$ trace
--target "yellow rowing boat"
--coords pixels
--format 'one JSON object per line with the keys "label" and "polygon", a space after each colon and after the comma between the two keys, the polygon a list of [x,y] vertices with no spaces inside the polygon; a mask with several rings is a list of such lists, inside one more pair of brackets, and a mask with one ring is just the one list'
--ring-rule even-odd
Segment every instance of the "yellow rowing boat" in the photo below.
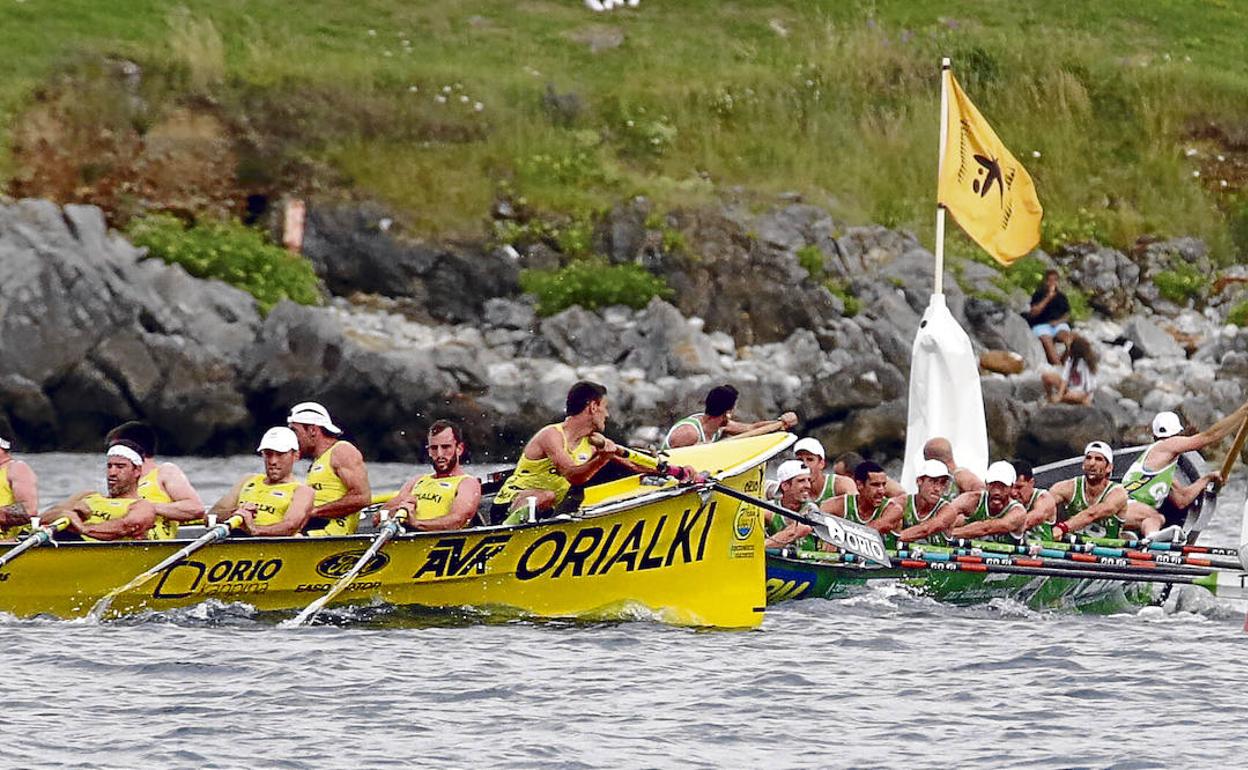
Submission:
{"label": "yellow rowing boat", "polygon": [[[334,604],[382,603],[437,608],[476,608],[525,616],[588,619],[648,618],[681,625],[745,628],[760,624],[765,603],[765,556],[759,510],[717,493],[679,486],[667,479],[631,476],[587,489],[584,502],[575,515],[535,523],[443,533],[415,533],[395,538],[367,565]],[[245,603],[261,610],[299,610],[324,593],[364,554],[372,537],[359,535],[327,538],[237,538],[209,545],[171,566],[139,588],[112,599],[111,612],[161,611],[209,600]],[[0,611],[23,617],[41,615],[69,618],[86,615],[100,598],[176,552],[185,542],[142,541],[109,543],[70,543],[34,549],[0,569]],[[791,434],[774,434],[671,451],[670,462],[709,472],[734,489],[761,495],[764,462],[793,443]]]}

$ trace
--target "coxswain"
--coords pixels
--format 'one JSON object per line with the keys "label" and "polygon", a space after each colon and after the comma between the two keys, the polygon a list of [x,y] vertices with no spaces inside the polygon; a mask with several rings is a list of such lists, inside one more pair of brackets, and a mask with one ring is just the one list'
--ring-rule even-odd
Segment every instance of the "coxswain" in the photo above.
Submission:
{"label": "coxswain", "polygon": [[314,490],[294,476],[294,466],[299,456],[299,439],[290,428],[278,426],[266,430],[256,450],[263,459],[264,472],[245,476],[213,506],[211,512],[219,521],[236,514],[243,518],[242,530],[255,536],[297,536],[302,532],[312,512],[314,503]]}
{"label": "coxswain", "polygon": [[578,381],[569,389],[566,399],[564,421],[542,427],[527,443],[514,469],[495,497],[490,510],[490,524],[500,524],[510,518],[517,519],[525,515],[530,505],[541,516],[553,515],[574,487],[586,484],[608,463],[614,461],[637,473],[648,471],[623,458],[617,445],[603,434],[609,414],[606,387],[594,382]]}
{"label": "coxswain", "polygon": [[[764,511],[764,523],[766,532],[765,547],[777,549],[794,546],[800,551],[818,550],[820,546],[818,539],[814,536],[812,527],[797,520],[788,518],[770,511]],[[800,460],[787,460],[778,466],[776,479],[779,492],[777,501],[780,506],[795,513],[812,501],[811,472]]]}
{"label": "coxswain", "polygon": [[131,421],[118,426],[106,435],[106,446],[124,438],[139,446],[143,457],[142,475],[138,484],[139,496],[153,504],[157,514],[156,522],[148,534],[148,539],[159,540],[176,538],[179,523],[188,523],[202,520],[204,513],[204,505],[201,498],[179,466],[171,462],[157,463],[155,457],[157,449],[157,435],[155,430],[146,423]]}
{"label": "coxswain", "polygon": [[722,438],[755,436],[793,428],[797,423],[797,417],[792,411],[785,412],[775,419],[751,423],[738,422],[733,417],[739,394],[734,386],[726,384],[712,388],[705,397],[704,411],[690,415],[676,422],[668,431],[661,445],[662,450],[714,442]]}
{"label": "coxswain", "polygon": [[1167,499],[1179,510],[1184,510],[1203,492],[1209,483],[1222,483],[1221,474],[1215,471],[1207,473],[1188,485],[1176,484],[1175,474],[1179,456],[1188,451],[1199,451],[1229,435],[1248,417],[1248,402],[1206,431],[1190,436],[1183,435],[1183,426],[1175,412],[1164,411],[1156,415],[1152,423],[1153,443],[1140,454],[1123,476],[1122,483],[1129,497],[1125,520],[1128,526],[1146,538],[1154,535],[1164,524],[1164,517],[1159,511]]}
{"label": "coxswain", "polygon": [[885,536],[902,529],[902,506],[893,504],[887,494],[889,480],[884,469],[875,462],[863,461],[854,469],[854,493],[837,496],[823,502],[820,507],[823,512],[871,527]]}
{"label": "coxswain", "polygon": [[298,438],[300,457],[313,460],[304,482],[314,490],[314,507],[303,531],[311,537],[355,534],[358,528],[358,512],[372,501],[368,475],[362,454],[352,443],[338,438],[343,431],[333,423],[326,408],[317,402],[303,402],[293,406],[286,423]]}
{"label": "coxswain", "polygon": [[1065,518],[1051,527],[1053,540],[1060,540],[1072,531],[1096,537],[1118,538],[1123,528],[1128,499],[1127,491],[1120,483],[1111,481],[1114,454],[1112,448],[1104,441],[1093,441],[1085,447],[1081,476],[1061,481],[1049,488],[1056,504],[1065,507]]}
{"label": "coxswain", "polygon": [[141,498],[137,489],[142,473],[143,459],[140,446],[124,438],[109,446],[106,452],[106,475],[107,495],[92,491],[80,492],[64,502],[56,504],[42,514],[46,521],[53,521],[63,516],[70,519],[70,527],[56,538],[108,541],[145,539],[157,518],[153,504]]}
{"label": "coxswain", "polygon": [[1017,475],[1011,494],[1013,498],[1022,504],[1027,514],[1026,525],[1029,534],[1041,540],[1052,540],[1052,526],[1057,523],[1057,506],[1052,494],[1047,490],[1037,487],[1034,474],[1034,469],[1030,463],[1023,460],[1016,460],[1012,463]]}
{"label": "coxswain", "polygon": [[900,507],[902,512],[902,530],[896,535],[896,540],[911,543],[926,543],[937,533],[950,531],[957,523],[957,514],[946,515],[950,503],[945,496],[951,479],[948,469],[941,461],[927,460],[920,466],[916,480],[917,492],[893,497],[891,503]]}
{"label": "coxswain", "polygon": [[12,540],[28,528],[32,517],[38,513],[38,488],[36,475],[26,462],[17,459],[13,456],[12,451],[16,437],[7,419],[0,415],[0,541]]}
{"label": "coxswain", "polygon": [[401,487],[397,495],[385,507],[393,515],[405,516],[405,526],[409,529],[424,531],[455,530],[467,528],[476,514],[481,500],[481,484],[476,477],[465,472],[460,462],[466,448],[459,426],[447,420],[438,420],[430,426],[427,436],[427,451],[433,472],[412,477]]}
{"label": "coxswain", "polygon": [[809,469],[813,501],[819,504],[838,495],[855,494],[857,490],[850,475],[841,475],[833,471],[826,474],[827,465],[824,448],[818,440],[812,437],[806,437],[797,441],[793,448],[795,457]]}
{"label": "coxswain", "polygon": [[945,464],[951,475],[951,482],[946,493],[948,499],[952,500],[962,493],[974,491],[982,491],[986,488],[984,482],[971,470],[957,466],[954,458],[951,443],[947,438],[936,437],[927,441],[923,448],[923,454],[924,460],[937,460]]}
{"label": "coxswain", "polygon": [[1027,514],[1023,505],[1012,497],[1012,490],[1018,476],[1012,464],[1006,461],[998,461],[989,465],[984,480],[987,489],[980,491],[963,492],[949,504],[955,512],[965,517],[965,523],[952,529],[949,537],[963,539],[1001,540],[1022,544],[1025,540]]}

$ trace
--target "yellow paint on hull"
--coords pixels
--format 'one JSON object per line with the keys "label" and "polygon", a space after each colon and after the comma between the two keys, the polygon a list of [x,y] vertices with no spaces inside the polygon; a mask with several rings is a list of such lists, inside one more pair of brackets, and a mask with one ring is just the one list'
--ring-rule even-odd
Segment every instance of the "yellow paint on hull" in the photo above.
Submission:
{"label": "yellow paint on hull", "polygon": [[[409,535],[394,539],[334,603],[343,604],[383,603],[441,608],[498,609],[530,616],[592,619],[646,617],[681,625],[747,628],[760,624],[765,603],[765,559],[761,520],[756,509],[715,493],[704,498],[690,489],[638,487],[630,494],[611,495],[611,500],[584,508],[576,518],[519,526]],[[203,548],[136,591],[113,600],[112,612],[161,611],[212,599],[243,602],[262,610],[298,610],[325,592],[360,557],[372,538],[368,536],[321,538],[235,539]],[[44,614],[67,618],[85,615],[100,597],[172,554],[181,543],[149,541],[129,543],[77,543],[31,550],[0,571],[0,611],[23,617]],[[765,460],[792,442],[771,436],[769,441],[745,440],[731,450],[737,461],[732,466],[698,463],[707,469],[731,471],[723,480],[735,488],[758,494]]]}

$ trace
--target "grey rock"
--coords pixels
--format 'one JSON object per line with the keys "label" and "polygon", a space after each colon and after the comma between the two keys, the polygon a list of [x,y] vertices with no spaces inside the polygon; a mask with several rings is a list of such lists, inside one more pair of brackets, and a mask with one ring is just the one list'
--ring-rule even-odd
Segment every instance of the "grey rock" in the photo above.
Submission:
{"label": "grey rock", "polygon": [[1139,267],[1125,255],[1116,250],[1094,244],[1077,244],[1065,248],[1057,257],[1058,261],[1067,266],[1069,279],[1087,293],[1090,305],[1094,308],[1113,317],[1121,317],[1131,312],[1140,275]]}
{"label": "grey rock", "polygon": [[594,238],[595,250],[601,254],[605,254],[613,264],[631,263],[640,261],[644,250],[648,243],[648,235],[646,222],[651,210],[649,202],[643,197],[638,197],[613,206],[595,229]]}
{"label": "grey rock", "polygon": [[1163,330],[1154,322],[1143,316],[1138,316],[1131,319],[1125,326],[1124,334],[1143,355],[1152,358],[1185,358],[1185,352],[1170,334]]}
{"label": "grey rock", "polygon": [[1096,440],[1114,442],[1115,433],[1112,419],[1098,403],[1091,407],[1057,404],[1045,404],[1032,413],[1019,437],[1017,454],[1037,463],[1081,455],[1087,443]]}
{"label": "grey rock", "polygon": [[624,342],[616,331],[610,327],[596,314],[575,306],[545,319],[540,324],[541,332],[563,361],[575,365],[620,361],[627,352]]}
{"label": "grey rock", "polygon": [[1037,337],[1033,334],[1029,325],[1019,314],[1006,306],[989,300],[968,298],[964,309],[970,326],[968,331],[985,348],[992,350],[1004,350],[1014,352],[1022,356],[1028,369],[1039,369],[1046,361],[1042,347]]}
{"label": "grey rock", "polygon": [[984,404],[986,425],[988,429],[990,456],[996,458],[1007,458],[1015,456],[1019,439],[1027,419],[1027,410],[1022,402],[1016,400],[1013,393],[1014,385],[1004,378],[987,378],[981,381]]}
{"label": "grey rock", "polygon": [[515,300],[499,297],[495,297],[485,301],[483,305],[483,319],[487,325],[506,329],[529,330],[534,328],[536,320],[535,310],[531,302],[520,300]]}

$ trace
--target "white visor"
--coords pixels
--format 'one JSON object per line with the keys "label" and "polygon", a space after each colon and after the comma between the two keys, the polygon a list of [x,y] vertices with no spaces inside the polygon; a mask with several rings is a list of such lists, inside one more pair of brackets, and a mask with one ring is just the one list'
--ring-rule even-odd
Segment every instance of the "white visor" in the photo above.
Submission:
{"label": "white visor", "polygon": [[332,421],[326,408],[321,404],[314,402],[303,402],[293,406],[286,422],[320,426],[331,433],[338,434],[342,432]]}
{"label": "white visor", "polygon": [[931,459],[923,462],[919,469],[918,478],[926,477],[931,478],[950,478],[951,475],[946,465],[942,461]]}
{"label": "white visor", "polygon": [[1183,429],[1182,424],[1178,415],[1171,411],[1157,413],[1152,423],[1152,431],[1155,438],[1166,438],[1181,433]]}
{"label": "white visor", "polygon": [[273,427],[266,431],[257,447],[257,451],[271,450],[284,453],[298,450],[298,441],[295,432],[287,427]]}
{"label": "white visor", "polygon": [[107,449],[106,457],[120,457],[129,461],[136,466],[140,466],[144,463],[142,457],[136,452],[129,447],[119,444],[114,444]]}
{"label": "white visor", "polygon": [[6,450],[6,451],[10,449],[12,445],[10,441],[4,438],[0,438],[0,449]]}
{"label": "white visor", "polygon": [[801,460],[789,460],[782,463],[777,470],[777,483],[782,484],[794,478],[811,475],[809,470]]}
{"label": "white visor", "polygon": [[794,453],[805,451],[810,453],[822,459],[826,458],[824,448],[818,440],[812,437],[807,437],[797,441],[793,448]]}
{"label": "white visor", "polygon": [[1112,465],[1113,461],[1113,450],[1107,443],[1099,441],[1094,441],[1085,446],[1084,455],[1093,454],[1098,454],[1104,458]]}
{"label": "white visor", "polygon": [[1003,461],[996,461],[988,467],[984,480],[986,484],[997,483],[1001,483],[1007,486],[1011,486],[1016,482],[1017,476],[1015,469],[1009,462]]}

